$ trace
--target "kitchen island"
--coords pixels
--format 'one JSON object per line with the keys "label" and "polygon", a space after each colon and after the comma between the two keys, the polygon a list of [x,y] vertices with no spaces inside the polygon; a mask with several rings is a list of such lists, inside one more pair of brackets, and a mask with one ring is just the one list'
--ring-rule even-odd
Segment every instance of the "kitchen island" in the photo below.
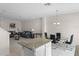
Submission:
{"label": "kitchen island", "polygon": [[43,38],[37,39],[38,38],[34,39],[30,39],[22,40],[18,42],[22,47],[24,52],[23,54],[26,56],[51,56],[51,41],[47,39],[41,39]]}

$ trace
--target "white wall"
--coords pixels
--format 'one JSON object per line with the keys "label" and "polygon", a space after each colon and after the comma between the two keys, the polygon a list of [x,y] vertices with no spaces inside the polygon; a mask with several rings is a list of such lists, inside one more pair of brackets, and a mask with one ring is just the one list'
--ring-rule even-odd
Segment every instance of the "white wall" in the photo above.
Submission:
{"label": "white wall", "polygon": [[67,37],[68,37],[72,34],[74,34],[74,38],[75,44],[79,44],[79,13],[74,13],[72,14],[60,15],[58,19],[59,19],[58,22],[62,23],[59,25],[52,24],[56,21],[55,16],[48,17],[47,20],[47,24],[46,22],[47,26],[47,31],[48,33],[52,33],[61,32],[62,33],[62,37],[66,38]]}
{"label": "white wall", "polygon": [[3,55],[1,56],[8,55],[9,55],[9,33],[3,29],[1,27],[0,30],[0,56]]}
{"label": "white wall", "polygon": [[[0,20],[0,26],[6,30],[9,31],[13,30],[18,31],[16,30],[21,31],[21,21],[15,20],[9,20],[5,19],[7,20]],[[15,24],[16,28],[13,28],[13,29],[9,27],[10,23],[15,23],[16,25]]]}
{"label": "white wall", "polygon": [[25,31],[30,30],[31,32],[33,28],[34,30],[34,32],[41,33],[42,31],[42,20],[40,18],[36,18],[38,19],[24,21],[22,23],[22,30]]}
{"label": "white wall", "polygon": [[[40,33],[39,32],[41,33],[42,31],[42,20],[39,18],[38,18],[31,20],[12,20],[8,19],[0,18],[0,27],[1,27],[8,31],[15,30],[16,32],[18,28],[20,32],[21,31],[32,31],[33,28],[35,31],[36,32]],[[16,28],[12,29],[9,27],[10,23],[15,23],[16,24]]]}

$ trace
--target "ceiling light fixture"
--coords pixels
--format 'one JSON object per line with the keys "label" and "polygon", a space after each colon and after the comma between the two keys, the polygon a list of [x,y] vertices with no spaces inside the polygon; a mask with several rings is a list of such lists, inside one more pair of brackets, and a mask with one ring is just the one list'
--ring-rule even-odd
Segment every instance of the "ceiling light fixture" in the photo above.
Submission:
{"label": "ceiling light fixture", "polygon": [[52,5],[50,4],[52,3],[46,3],[43,5],[48,6]]}
{"label": "ceiling light fixture", "polygon": [[57,24],[60,24],[60,22],[57,22]]}
{"label": "ceiling light fixture", "polygon": [[52,24],[59,25],[60,23],[58,19],[58,10],[56,10],[56,22],[55,22]]}

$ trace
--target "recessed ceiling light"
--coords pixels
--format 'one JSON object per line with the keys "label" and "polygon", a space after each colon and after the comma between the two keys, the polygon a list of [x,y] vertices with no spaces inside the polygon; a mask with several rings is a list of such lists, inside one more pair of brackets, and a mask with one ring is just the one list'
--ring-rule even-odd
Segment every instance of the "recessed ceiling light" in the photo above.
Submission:
{"label": "recessed ceiling light", "polygon": [[50,4],[52,3],[46,3],[43,5],[48,6],[52,5]]}

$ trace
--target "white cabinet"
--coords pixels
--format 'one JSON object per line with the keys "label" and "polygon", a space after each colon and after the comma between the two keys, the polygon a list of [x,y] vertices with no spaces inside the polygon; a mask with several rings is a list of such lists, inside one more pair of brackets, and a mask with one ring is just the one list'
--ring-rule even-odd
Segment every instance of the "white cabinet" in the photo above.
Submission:
{"label": "white cabinet", "polygon": [[4,56],[9,55],[9,32],[5,31],[4,29],[0,28],[0,56]]}
{"label": "white cabinet", "polygon": [[35,49],[35,55],[38,56],[45,56],[46,55],[45,51],[46,53],[45,46],[46,45],[44,45],[40,46],[40,47]]}
{"label": "white cabinet", "polygon": [[23,50],[24,50],[23,53],[24,56],[34,56],[34,50],[30,50],[30,49],[24,47]]}
{"label": "white cabinet", "polygon": [[27,49],[29,48],[24,48],[24,55],[29,56],[51,56],[51,42],[49,42],[37,48],[34,48],[33,50]]}
{"label": "white cabinet", "polygon": [[35,50],[35,55],[38,56],[51,56],[51,42],[49,42],[45,44],[36,49]]}
{"label": "white cabinet", "polygon": [[51,47],[51,42],[50,42],[46,44],[46,56],[51,56],[52,54],[52,47],[51,49],[52,45]]}

